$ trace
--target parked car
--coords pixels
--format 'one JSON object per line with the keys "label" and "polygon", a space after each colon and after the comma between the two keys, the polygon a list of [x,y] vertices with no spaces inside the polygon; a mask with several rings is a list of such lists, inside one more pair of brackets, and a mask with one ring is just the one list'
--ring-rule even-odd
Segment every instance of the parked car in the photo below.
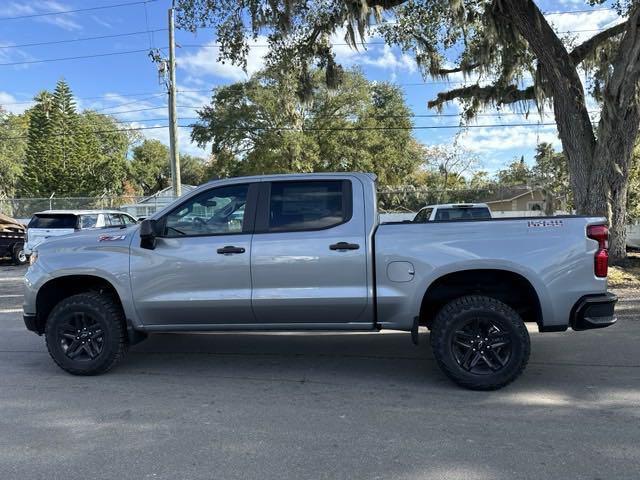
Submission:
{"label": "parked car", "polygon": [[113,227],[121,227],[135,224],[137,220],[129,214],[115,210],[48,210],[34,214],[28,225],[25,250],[27,255],[30,255],[34,248],[48,238],[70,234],[83,230],[108,228]]}
{"label": "parked car", "polygon": [[469,220],[474,219],[491,219],[492,215],[490,209],[486,203],[458,203],[456,204],[447,204],[429,205],[418,211],[412,222],[420,223],[436,221]]}
{"label": "parked car", "polygon": [[28,259],[24,249],[25,233],[26,229],[25,225],[14,219],[0,213],[0,257],[10,256],[15,265],[23,265],[27,263]]}
{"label": "parked car", "polygon": [[525,321],[536,324],[542,333],[607,327],[615,322],[615,296],[607,292],[608,230],[604,218],[572,216],[528,219],[472,219],[418,223],[378,223],[375,177],[365,174],[304,174],[250,177],[221,180],[204,185],[134,227],[108,232],[89,231],[47,241],[34,250],[25,280],[24,319],[27,328],[45,337],[50,355],[61,368],[75,375],[103,374],[121,360],[128,346],[155,332],[300,330],[373,331],[388,329],[408,331],[417,343],[419,324],[430,328],[430,342],[437,362],[446,375],[465,388],[489,390],[503,387],[521,374],[529,359],[530,343]]}

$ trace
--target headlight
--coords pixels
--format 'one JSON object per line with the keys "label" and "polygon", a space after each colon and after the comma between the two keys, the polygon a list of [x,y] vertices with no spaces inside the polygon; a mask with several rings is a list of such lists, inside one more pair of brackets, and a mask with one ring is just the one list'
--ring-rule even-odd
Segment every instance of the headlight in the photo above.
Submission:
{"label": "headlight", "polygon": [[38,258],[38,252],[34,250],[34,251],[30,254],[29,261],[30,266],[34,265],[36,262]]}

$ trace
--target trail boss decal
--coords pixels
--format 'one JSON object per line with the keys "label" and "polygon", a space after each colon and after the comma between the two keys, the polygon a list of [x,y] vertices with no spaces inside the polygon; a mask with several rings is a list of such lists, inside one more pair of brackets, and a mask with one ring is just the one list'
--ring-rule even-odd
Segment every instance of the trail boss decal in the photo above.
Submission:
{"label": "trail boss decal", "polygon": [[564,225],[563,220],[529,220],[528,223],[528,228],[534,228],[555,227],[563,227]]}

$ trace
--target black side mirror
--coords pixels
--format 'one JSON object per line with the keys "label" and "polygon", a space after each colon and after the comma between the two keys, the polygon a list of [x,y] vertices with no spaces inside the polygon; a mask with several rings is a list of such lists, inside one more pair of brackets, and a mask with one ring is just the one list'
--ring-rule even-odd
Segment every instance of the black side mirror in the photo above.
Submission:
{"label": "black side mirror", "polygon": [[157,230],[158,230],[157,220],[153,219],[146,219],[141,222],[140,227],[141,248],[150,249],[155,249],[156,245],[156,238],[158,234]]}

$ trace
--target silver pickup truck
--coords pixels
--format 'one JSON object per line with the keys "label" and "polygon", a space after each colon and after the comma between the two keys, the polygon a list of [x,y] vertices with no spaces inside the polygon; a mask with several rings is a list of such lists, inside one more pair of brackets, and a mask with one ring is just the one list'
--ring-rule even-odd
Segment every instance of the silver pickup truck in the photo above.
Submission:
{"label": "silver pickup truck", "polygon": [[495,390],[514,380],[526,366],[531,346],[525,322],[532,322],[541,333],[598,328],[613,325],[615,296],[607,292],[608,230],[603,218],[569,217],[378,223],[375,176],[366,174],[307,174],[236,178],[211,182],[188,194],[144,222],[117,230],[81,232],[72,236],[51,239],[35,249],[25,280],[24,320],[28,329],[43,335],[53,360],[68,373],[86,375],[106,372],[122,358],[128,346],[153,333],[187,331],[377,331],[381,329],[406,330],[417,344],[419,326],[427,326],[436,361],[448,377],[465,388]]}

